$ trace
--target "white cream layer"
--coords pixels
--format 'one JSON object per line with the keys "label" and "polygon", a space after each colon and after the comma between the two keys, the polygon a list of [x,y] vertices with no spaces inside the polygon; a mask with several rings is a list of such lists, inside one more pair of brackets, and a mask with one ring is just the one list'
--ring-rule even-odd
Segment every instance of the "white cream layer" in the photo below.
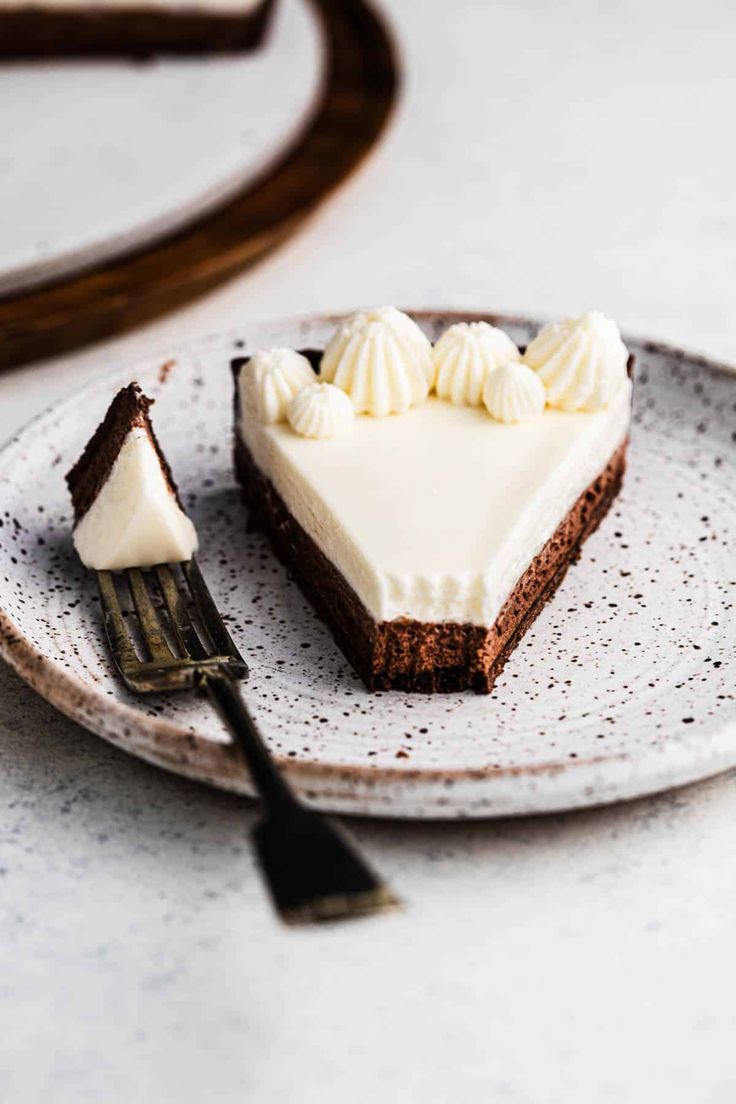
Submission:
{"label": "white cream layer", "polygon": [[0,10],[33,8],[41,12],[45,10],[71,10],[76,11],[90,9],[98,11],[102,9],[129,10],[161,10],[175,12],[205,12],[248,13],[258,7],[262,0],[0,0]]}
{"label": "white cream layer", "polygon": [[631,386],[628,379],[608,408],[594,413],[570,413],[547,409],[537,420],[520,426],[495,423],[483,408],[454,405],[434,398],[400,416],[382,418],[358,417],[350,435],[317,442],[300,438],[285,425],[263,426],[246,406],[241,417],[241,433],[260,470],[270,479],[294,517],[341,572],[376,621],[405,618],[491,625],[519,579],[583,491],[601,473],[629,431]]}
{"label": "white cream layer", "polygon": [[197,550],[198,542],[193,524],[180,508],[166,480],[155,449],[145,428],[135,428],[128,433],[108,476],[94,502],[75,528],[73,536],[75,546],[81,560],[87,567],[97,570],[112,570],[189,560]]}

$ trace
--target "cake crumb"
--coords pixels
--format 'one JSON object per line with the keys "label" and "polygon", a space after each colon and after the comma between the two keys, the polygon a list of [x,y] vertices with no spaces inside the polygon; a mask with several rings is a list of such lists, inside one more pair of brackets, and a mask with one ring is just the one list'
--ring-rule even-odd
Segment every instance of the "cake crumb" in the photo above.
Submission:
{"label": "cake crumb", "polygon": [[166,383],[173,367],[177,364],[176,359],[169,359],[160,366],[158,374],[158,382],[162,385]]}

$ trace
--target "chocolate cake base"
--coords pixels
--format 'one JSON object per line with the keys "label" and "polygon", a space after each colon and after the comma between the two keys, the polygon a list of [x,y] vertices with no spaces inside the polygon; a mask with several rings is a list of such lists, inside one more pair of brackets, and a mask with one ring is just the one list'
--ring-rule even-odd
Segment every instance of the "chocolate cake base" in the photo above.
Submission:
{"label": "chocolate cake base", "polygon": [[342,575],[290,513],[270,481],[262,474],[239,435],[235,438],[235,468],[252,525],[266,532],[279,558],[286,565],[369,690],[398,690],[427,693],[472,690],[489,693],[511,652],[558,587],[571,563],[577,560],[582,543],[597,528],[620,489],[626,465],[627,440],[622,444],[600,475],[586,489],[520,579],[492,627],[450,623],[428,623],[405,619],[376,623]]}
{"label": "chocolate cake base", "polygon": [[78,460],[66,476],[66,480],[73,506],[76,525],[92,505],[106,481],[128,435],[133,429],[143,429],[148,435],[155,451],[166,482],[180,508],[184,511],[170,467],[161,449],[149,416],[150,408],[155,401],[145,396],[137,383],[132,382],[117,393],[98,427]]}
{"label": "chocolate cake base", "polygon": [[97,6],[44,8],[43,3],[19,3],[17,8],[3,8],[0,12],[0,57],[117,55],[143,57],[157,53],[190,53],[241,51],[256,48],[264,37],[275,0],[264,0],[254,9],[244,14],[201,11],[186,5],[168,11],[147,7],[138,0],[131,0],[130,9],[110,9],[103,0],[98,0]]}

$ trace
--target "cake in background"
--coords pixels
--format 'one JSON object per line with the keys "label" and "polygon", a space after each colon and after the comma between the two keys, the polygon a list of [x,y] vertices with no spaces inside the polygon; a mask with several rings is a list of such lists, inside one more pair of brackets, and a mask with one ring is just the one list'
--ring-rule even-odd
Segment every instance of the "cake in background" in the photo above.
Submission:
{"label": "cake in background", "polygon": [[9,57],[107,55],[144,56],[155,53],[198,53],[251,50],[261,44],[276,0],[117,0],[0,0],[0,56]]}

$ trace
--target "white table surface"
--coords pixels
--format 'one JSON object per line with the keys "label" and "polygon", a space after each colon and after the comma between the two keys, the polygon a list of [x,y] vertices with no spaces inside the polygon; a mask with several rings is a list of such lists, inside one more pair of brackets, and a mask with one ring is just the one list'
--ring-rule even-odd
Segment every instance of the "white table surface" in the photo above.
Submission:
{"label": "white table surface", "polygon": [[[461,826],[356,823],[359,841],[408,902],[402,915],[317,931],[285,931],[274,922],[245,837],[253,812],[240,801],[166,775],[126,757],[57,715],[7,670],[0,670],[0,1099],[11,1104],[174,1104],[398,1102],[731,1103],[736,1093],[734,963],[736,939],[736,775],[632,805],[582,814]],[[390,134],[367,168],[288,246],[259,269],[157,324],[83,353],[19,370],[0,379],[0,429],[6,437],[36,411],[111,365],[262,314],[378,303],[498,308],[547,315],[600,306],[631,332],[651,334],[736,362],[734,144],[730,135],[736,92],[736,12],[729,0],[568,3],[396,0],[391,6],[408,69],[404,100]]]}

